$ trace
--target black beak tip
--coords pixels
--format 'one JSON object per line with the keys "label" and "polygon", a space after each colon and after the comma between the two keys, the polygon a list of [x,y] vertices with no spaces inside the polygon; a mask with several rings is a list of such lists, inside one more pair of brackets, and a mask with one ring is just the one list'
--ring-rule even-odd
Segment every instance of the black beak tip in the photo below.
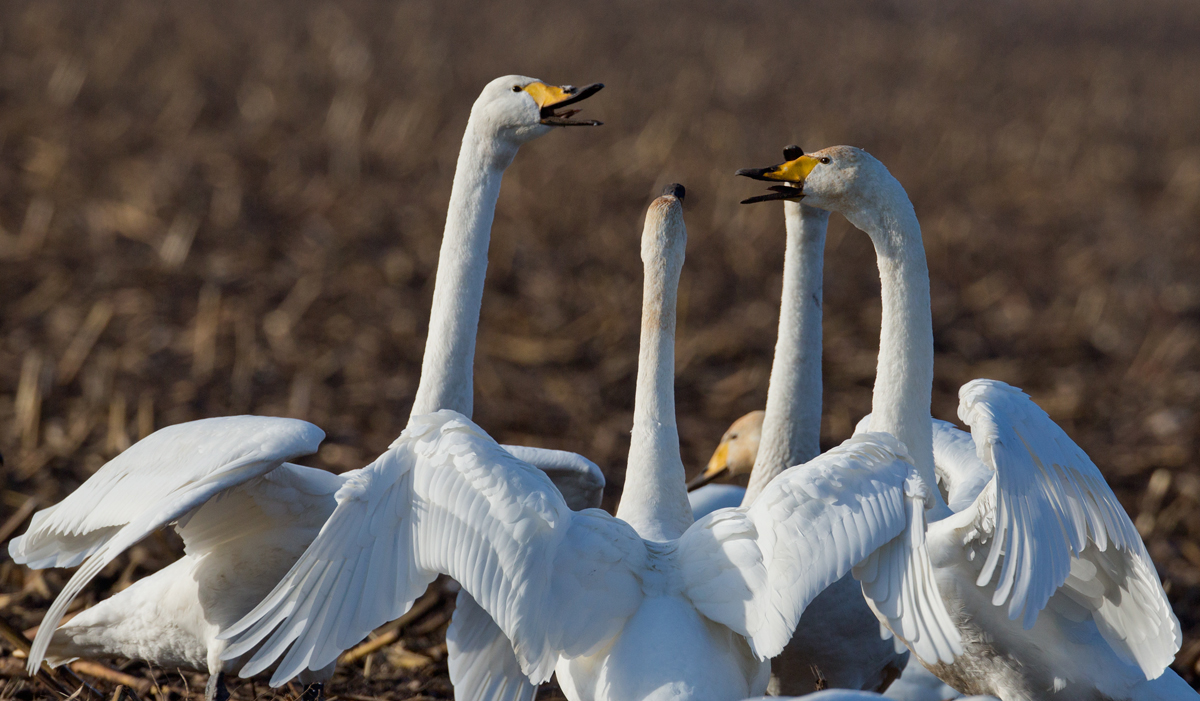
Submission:
{"label": "black beak tip", "polygon": [[777,170],[778,166],[771,166],[764,168],[748,168],[740,169],[735,172],[735,176],[742,176],[757,180],[771,181],[773,178],[765,177],[770,173]]}
{"label": "black beak tip", "polygon": [[671,196],[683,202],[686,195],[685,187],[681,184],[677,183],[671,183],[664,188],[662,192],[662,196]]}
{"label": "black beak tip", "polygon": [[595,94],[606,86],[602,83],[593,83],[574,90],[575,98],[580,100]]}

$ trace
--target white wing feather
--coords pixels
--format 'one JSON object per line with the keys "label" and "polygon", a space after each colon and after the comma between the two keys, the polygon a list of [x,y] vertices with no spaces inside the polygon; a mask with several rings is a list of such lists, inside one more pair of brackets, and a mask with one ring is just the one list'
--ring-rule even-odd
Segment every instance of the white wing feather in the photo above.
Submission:
{"label": "white wing feather", "polygon": [[960,389],[960,418],[970,426],[980,460],[995,470],[994,509],[980,508],[981,530],[992,533],[993,542],[976,584],[983,587],[992,581],[1002,558],[992,603],[1006,607],[1009,617],[1031,628],[1038,614],[1061,587],[1068,597],[1090,610],[1103,636],[1121,657],[1140,666],[1149,679],[1156,677],[1171,663],[1181,643],[1181,633],[1150,558],[1134,526],[1093,462],[1025,393],[999,381],[975,380]]}
{"label": "white wing feather", "polygon": [[641,601],[641,588],[635,572],[645,557],[644,545],[630,527],[595,509],[572,513],[545,474],[505,451],[472,422],[453,411],[442,411],[414,418],[402,436],[373,465],[348,475],[347,485],[337,494],[338,506],[315,541],[269,597],[221,637],[233,640],[222,656],[229,660],[265,643],[242,671],[244,677],[266,668],[275,658],[284,655],[271,683],[279,685],[306,668],[320,669],[375,627],[402,614],[439,571],[457,579],[512,642],[523,671],[537,684],[549,678],[559,654],[571,656],[592,651],[616,634]]}
{"label": "white wing feather", "polygon": [[[914,522],[909,514],[922,511],[924,492],[913,494],[912,481],[919,481],[903,447],[887,434],[861,434],[806,464],[789,469],[776,478],[750,507],[717,510],[693,525],[680,539],[678,556],[686,594],[703,615],[746,637],[760,659],[777,655],[788,642],[805,607],[817,594],[881,547],[899,537],[908,542],[919,538],[923,521]],[[924,607],[944,611],[931,578],[908,585],[915,588],[933,587],[932,594],[919,602]],[[952,626],[946,636],[957,643],[957,635]],[[894,573],[898,580],[906,576],[905,570]],[[884,571],[879,565],[869,575]]]}
{"label": "white wing feather", "polygon": [[[457,697],[474,701],[532,701],[537,690],[521,670],[510,640],[488,615],[465,590],[459,590],[454,612],[446,634],[448,650],[447,660],[451,679]],[[601,506],[605,480],[601,470],[595,463],[578,454],[565,451],[524,446],[504,445],[502,447],[515,457],[536,467],[545,473],[562,495],[569,508],[576,511]]]}
{"label": "white wing feather", "polygon": [[935,579],[925,540],[925,513],[928,506],[927,487],[915,473],[905,484],[906,507],[908,524],[906,530],[878,549],[854,569],[854,576],[861,582],[864,595],[876,613],[886,619],[888,628],[905,641],[921,659],[949,663],[963,651],[960,635],[944,604]]}
{"label": "white wing feather", "polygon": [[102,467],[63,501],[34,515],[28,532],[10,542],[9,551],[14,560],[32,567],[71,566],[84,561],[45,614],[28,659],[28,669],[36,671],[60,619],[74,596],[116,556],[154,531],[186,515],[222,491],[266,474],[287,460],[315,452],[324,435],[317,427],[300,420],[244,416],[207,419],[167,427],[151,434]]}
{"label": "white wing feather", "polygon": [[463,590],[459,590],[456,607],[446,636],[449,672],[456,699],[475,701],[532,701],[538,689],[523,673],[514,653],[512,644],[488,614]]}

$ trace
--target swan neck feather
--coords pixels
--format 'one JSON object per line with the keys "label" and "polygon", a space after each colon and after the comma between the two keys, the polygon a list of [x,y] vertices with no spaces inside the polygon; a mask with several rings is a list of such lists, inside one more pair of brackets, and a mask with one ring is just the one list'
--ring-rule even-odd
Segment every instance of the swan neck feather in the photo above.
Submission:
{"label": "swan neck feather", "polygon": [[423,360],[420,382],[412,410],[413,416],[450,408],[470,418],[473,408],[472,373],[476,339],[486,273],[490,234],[504,171],[515,157],[517,146],[476,126],[474,113],[465,132],[456,168],[437,269],[430,322]]}
{"label": "swan neck feather", "polygon": [[[881,283],[882,317],[877,375],[872,402],[871,430],[891,433],[906,445],[926,484],[936,484],[933,460],[932,430],[930,418],[934,355],[929,274],[920,228],[914,209],[902,186],[881,166],[882,174],[876,179],[872,201],[843,211],[852,224],[869,234],[876,250]],[[939,506],[945,506],[940,493],[934,490],[933,495]]]}
{"label": "swan neck feather", "polygon": [[784,204],[787,235],[779,325],[759,449],[742,505],[749,505],[773,478],[788,468],[809,461],[819,454],[822,390],[821,364],[822,352],[823,261],[829,212],[787,200]]}
{"label": "swan neck feather", "polygon": [[638,369],[631,443],[622,497],[616,515],[634,527],[642,538],[654,541],[668,541],[678,538],[694,521],[687,495],[685,471],[680,454],[674,397],[674,364],[677,294],[686,241],[679,204],[672,213],[669,206],[660,206],[667,198],[659,198],[648,211],[642,242],[642,256],[645,270]]}

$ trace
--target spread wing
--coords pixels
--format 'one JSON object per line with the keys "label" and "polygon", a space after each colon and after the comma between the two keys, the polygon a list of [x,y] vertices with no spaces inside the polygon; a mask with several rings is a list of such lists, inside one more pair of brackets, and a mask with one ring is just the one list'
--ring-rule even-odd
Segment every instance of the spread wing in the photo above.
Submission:
{"label": "spread wing", "polygon": [[324,435],[317,427],[299,420],[264,417],[245,416],[205,419],[164,428],[143,439],[105,465],[63,501],[34,515],[28,532],[10,542],[9,551],[14,560],[34,568],[74,566],[83,563],[53,603],[43,620],[29,656],[28,667],[36,670],[63,613],[76,594],[115,557],[157,529],[181,518],[219,493],[263,475],[280,466],[284,461],[315,452]]}
{"label": "spread wing", "polygon": [[[532,701],[537,689],[521,670],[511,643],[491,618],[467,592],[460,590],[450,625],[447,630],[448,664],[451,679],[457,697],[477,701]],[[600,507],[605,483],[603,473],[596,464],[580,455],[565,451],[522,446],[505,445],[501,446],[515,457],[536,467],[545,473],[562,495],[568,507],[575,511]]]}
{"label": "spread wing", "polygon": [[592,651],[613,637],[642,600],[637,572],[645,558],[645,546],[630,527],[595,509],[572,513],[546,475],[514,457],[466,418],[450,410],[413,418],[403,435],[372,465],[344,476],[348,482],[337,494],[338,506],[314,542],[272,593],[240,622],[221,635],[232,641],[222,656],[231,660],[264,643],[241,673],[250,677],[283,656],[271,683],[279,685],[305,669],[321,669],[379,625],[402,614],[439,572],[451,575],[468,591],[511,641],[523,671],[537,684],[548,679],[560,654],[574,656]]}
{"label": "spread wing", "polygon": [[992,544],[977,581],[978,587],[997,581],[992,603],[1006,607],[1010,619],[1021,618],[1026,629],[1032,626],[1038,614],[1061,587],[1069,598],[1091,611],[1102,635],[1122,658],[1139,665],[1148,678],[1155,678],[1171,663],[1181,643],[1181,633],[1150,558],[1137,531],[1094,463],[1025,393],[999,381],[974,380],[961,388],[959,417],[970,426],[980,460],[995,471],[995,487],[985,490],[976,501],[979,532],[991,534]]}
{"label": "spread wing", "polygon": [[523,672],[515,655],[512,644],[492,619],[465,590],[460,590],[451,622],[446,635],[449,673],[456,698],[474,701],[532,701],[538,688]]}
{"label": "spread wing", "polygon": [[[854,575],[864,582],[864,593],[876,581],[901,585],[921,595],[913,600],[914,613],[938,622],[947,617],[931,576],[913,578],[910,564],[924,556],[925,569],[929,568],[927,555],[913,544],[922,544],[924,521],[913,514],[923,514],[925,494],[903,447],[889,435],[867,433],[853,437],[835,449],[779,475],[750,507],[717,510],[693,525],[680,539],[678,555],[687,595],[703,615],[745,636],[760,659],[777,655],[789,641],[802,612],[818,593],[879,550],[892,544],[908,558],[874,559],[868,570]],[[957,634],[947,620],[945,637],[957,645]],[[887,587],[874,586],[888,596]]]}
{"label": "spread wing", "polygon": [[262,476],[221,492],[196,509],[177,520],[175,527],[183,540],[185,552],[191,555],[200,555],[227,547],[233,543],[242,548],[254,548],[256,543],[301,553],[316,536],[336,505],[334,496],[344,481],[341,476],[319,469],[286,463]]}

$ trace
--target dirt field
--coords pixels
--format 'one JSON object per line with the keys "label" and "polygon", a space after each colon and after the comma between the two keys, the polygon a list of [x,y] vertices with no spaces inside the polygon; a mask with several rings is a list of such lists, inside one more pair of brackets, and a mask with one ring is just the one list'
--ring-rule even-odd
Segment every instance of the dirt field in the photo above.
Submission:
{"label": "dirt field", "polygon": [[[688,2],[535,3],[104,0],[8,0],[0,5],[0,453],[0,541],[24,530],[31,510],[57,502],[113,455],[156,427],[203,417],[249,412],[306,418],[330,436],[313,463],[339,472],[366,464],[402,430],[415,392],[440,237],[459,142],[471,103],[490,78],[516,72],[558,83],[607,83],[583,112],[607,125],[552,134],[524,148],[506,175],[495,223],[476,367],[476,420],[497,439],[580,451],[606,469],[610,507],[620,494],[633,399],[641,278],[638,242],[644,208],[665,182],[686,184],[689,243],[681,293],[677,393],[684,460],[698,471],[729,422],[764,403],[778,308],[784,239],[780,205],[738,206],[762,189],[732,171],[775,162],[783,145],[861,145],[884,161],[906,186],[921,220],[931,269],[937,350],[934,416],[953,419],[958,385],[980,375],[1005,380],[1027,390],[1096,460],[1143,532],[1185,630],[1175,670],[1194,683],[1200,676],[1200,473],[1196,472],[1200,354],[1200,4],[1187,0],[1136,3],[1021,0],[1000,3]],[[868,239],[836,215],[830,226],[826,273],[824,445],[839,444],[869,407],[880,316],[878,277]],[[401,642],[343,667],[330,691],[342,698],[451,698],[443,658],[448,595],[401,631]],[[69,573],[34,573],[0,562],[0,617],[21,630],[34,627]],[[147,541],[102,574],[78,601],[88,604],[164,565],[179,549],[173,535]],[[110,660],[143,692],[171,698],[203,688],[204,678]],[[11,641],[2,643],[0,698],[49,698],[47,687],[22,679]],[[237,699],[270,698],[264,683],[236,687]],[[116,683],[82,675],[108,696]]]}

